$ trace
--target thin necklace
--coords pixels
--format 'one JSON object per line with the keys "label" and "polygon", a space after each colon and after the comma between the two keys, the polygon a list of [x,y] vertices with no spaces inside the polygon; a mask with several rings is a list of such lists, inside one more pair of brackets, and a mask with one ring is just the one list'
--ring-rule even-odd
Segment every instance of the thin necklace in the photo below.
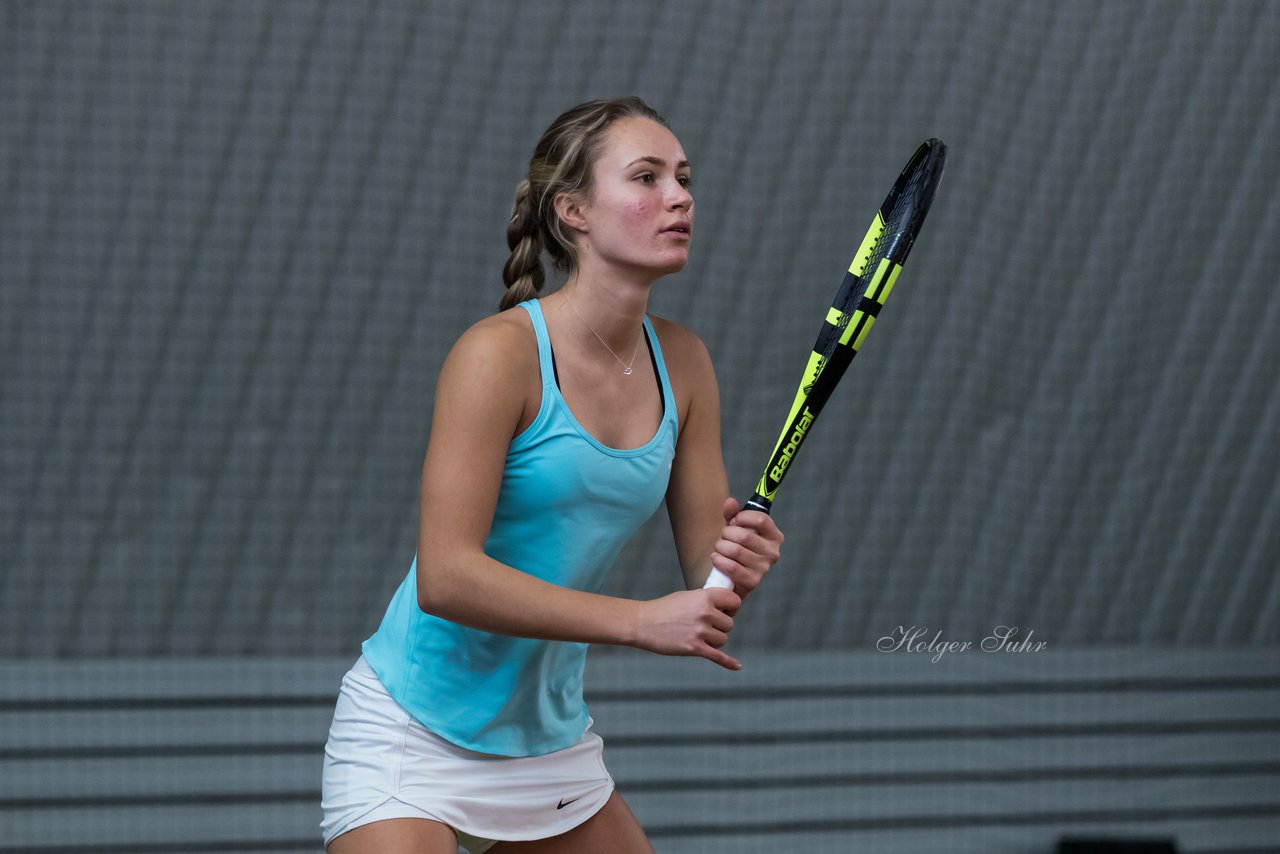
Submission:
{"label": "thin necklace", "polygon": [[637,354],[640,337],[637,337],[630,363],[623,362],[617,354],[604,340],[585,319],[578,311],[566,292],[565,300],[573,311],[579,318],[606,348],[622,366],[624,375],[630,376],[633,372],[632,368]]}

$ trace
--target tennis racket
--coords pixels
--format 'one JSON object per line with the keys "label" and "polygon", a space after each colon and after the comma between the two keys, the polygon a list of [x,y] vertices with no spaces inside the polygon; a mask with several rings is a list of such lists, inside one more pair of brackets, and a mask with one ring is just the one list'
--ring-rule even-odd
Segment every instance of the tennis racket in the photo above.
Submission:
{"label": "tennis racket", "polygon": [[[944,169],[946,146],[938,139],[928,139],[917,149],[879,208],[842,281],[818,335],[785,424],[752,497],[742,507],[769,513],[776,493],[827,400],[856,355],[895,284],[931,204]],[[704,587],[733,588],[732,580],[713,567]]]}

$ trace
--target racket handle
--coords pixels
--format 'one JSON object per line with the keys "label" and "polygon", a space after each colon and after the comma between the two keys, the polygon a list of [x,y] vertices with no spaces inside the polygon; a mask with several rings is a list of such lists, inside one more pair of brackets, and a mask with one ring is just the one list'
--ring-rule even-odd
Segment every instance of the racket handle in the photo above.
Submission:
{"label": "racket handle", "polygon": [[[716,588],[733,590],[734,585],[731,579],[719,570],[713,567],[704,585],[704,589]],[[756,492],[741,508],[755,510],[769,514],[772,502]]]}
{"label": "racket handle", "polygon": [[733,589],[734,585],[731,579],[730,579],[719,570],[713,567],[704,585],[704,589],[718,588],[723,589]]}

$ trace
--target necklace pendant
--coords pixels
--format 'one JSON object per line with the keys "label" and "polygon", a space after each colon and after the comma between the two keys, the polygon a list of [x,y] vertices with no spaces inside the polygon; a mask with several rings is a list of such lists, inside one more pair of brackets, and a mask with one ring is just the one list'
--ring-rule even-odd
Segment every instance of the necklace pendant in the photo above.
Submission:
{"label": "necklace pendant", "polygon": [[630,367],[626,367],[623,373],[628,376],[632,375],[632,368]]}

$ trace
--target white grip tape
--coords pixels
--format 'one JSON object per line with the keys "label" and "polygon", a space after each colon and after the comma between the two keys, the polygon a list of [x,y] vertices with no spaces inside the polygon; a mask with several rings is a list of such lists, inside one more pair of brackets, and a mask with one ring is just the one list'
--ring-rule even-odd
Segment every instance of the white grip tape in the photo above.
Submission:
{"label": "white grip tape", "polygon": [[731,579],[719,570],[713,567],[704,585],[704,589],[717,588],[733,590],[734,584]]}

